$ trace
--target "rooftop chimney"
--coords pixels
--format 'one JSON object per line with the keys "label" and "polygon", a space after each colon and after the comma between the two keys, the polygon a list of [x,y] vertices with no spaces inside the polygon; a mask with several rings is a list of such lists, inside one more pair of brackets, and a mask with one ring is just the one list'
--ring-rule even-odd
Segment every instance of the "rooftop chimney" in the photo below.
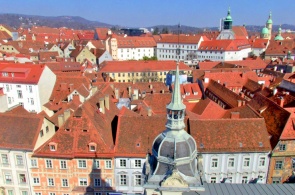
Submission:
{"label": "rooftop chimney", "polygon": [[92,86],[91,91],[92,95],[96,93],[95,92],[97,91],[97,86]]}
{"label": "rooftop chimney", "polygon": [[105,114],[105,107],[104,102],[104,98],[100,98],[99,100],[100,112],[104,114]]}
{"label": "rooftop chimney", "polygon": [[132,91],[131,86],[128,86],[128,95],[131,99],[132,93]]}
{"label": "rooftop chimney", "polygon": [[115,88],[115,98],[118,99],[119,99],[119,89],[117,88]]}
{"label": "rooftop chimney", "polygon": [[150,89],[153,89],[153,85],[151,83],[149,86]]}
{"label": "rooftop chimney", "polygon": [[135,96],[132,95],[133,99],[134,100],[138,100],[138,89],[134,89],[134,94]]}
{"label": "rooftop chimney", "polygon": [[64,115],[62,114],[60,115],[58,115],[58,126],[61,127],[64,123]]}
{"label": "rooftop chimney", "polygon": [[149,106],[147,109],[148,113],[148,116],[152,116],[152,110]]}
{"label": "rooftop chimney", "polygon": [[110,109],[110,105],[109,100],[110,102],[109,98],[109,95],[107,95],[109,94],[105,95],[105,108],[109,110]]}
{"label": "rooftop chimney", "polygon": [[65,123],[70,116],[70,110],[68,109],[64,111],[64,121]]}
{"label": "rooftop chimney", "polygon": [[238,112],[231,112],[231,119],[239,119],[240,117],[240,113]]}
{"label": "rooftop chimney", "polygon": [[284,106],[284,97],[279,97],[278,102],[278,104],[281,105],[279,106],[283,108]]}
{"label": "rooftop chimney", "polygon": [[242,105],[242,100],[237,100],[238,104],[238,107],[241,107]]}

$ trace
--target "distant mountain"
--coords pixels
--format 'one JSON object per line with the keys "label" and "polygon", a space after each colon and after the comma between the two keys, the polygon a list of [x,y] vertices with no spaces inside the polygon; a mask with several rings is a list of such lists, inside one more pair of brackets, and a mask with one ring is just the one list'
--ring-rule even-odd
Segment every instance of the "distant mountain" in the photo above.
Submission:
{"label": "distant mountain", "polygon": [[[97,21],[91,21],[78,16],[46,16],[28,15],[20,14],[0,13],[0,23],[6,24],[12,27],[17,28],[21,26],[26,28],[30,27],[34,25],[41,26],[55,27],[57,28],[61,27],[65,27],[73,29],[94,29],[97,27],[104,27],[118,29],[122,28],[123,26],[109,24]],[[217,27],[193,27],[189,26],[181,25],[180,30],[181,33],[199,33],[205,31],[217,31],[220,29]],[[157,29],[159,33],[166,32],[174,33],[178,33],[178,25],[155,25],[157,26],[145,27],[149,30],[153,29],[153,31]],[[260,32],[264,26],[252,25],[245,26],[249,32]],[[283,24],[281,29],[289,29],[295,32],[295,25]],[[273,31],[278,31],[279,25],[273,25]],[[124,26],[124,27],[129,28],[125,26]]]}
{"label": "distant mountain", "polygon": [[73,29],[93,29],[97,27],[106,27],[110,28],[116,25],[113,25],[96,21],[90,21],[81,17],[77,16],[55,16],[57,17],[49,16],[25,15],[23,14],[0,14],[0,23],[6,24],[10,26],[15,28],[19,28],[21,26],[27,28],[25,27],[30,27],[34,25],[41,26],[55,27],[57,28],[61,27],[65,27]]}

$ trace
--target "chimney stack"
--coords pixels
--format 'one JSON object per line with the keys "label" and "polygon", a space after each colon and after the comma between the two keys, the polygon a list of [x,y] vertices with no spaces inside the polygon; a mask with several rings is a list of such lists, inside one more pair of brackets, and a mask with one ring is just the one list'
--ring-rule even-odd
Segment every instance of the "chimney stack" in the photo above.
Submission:
{"label": "chimney stack", "polygon": [[110,105],[109,100],[110,102],[109,98],[109,95],[107,95],[109,94],[105,95],[105,108],[109,110],[110,109]]}
{"label": "chimney stack", "polygon": [[97,86],[92,86],[91,91],[92,95],[96,93],[95,92],[97,91]]}
{"label": "chimney stack", "polygon": [[131,99],[132,93],[132,91],[131,86],[128,86],[128,95]]}
{"label": "chimney stack", "polygon": [[148,113],[148,116],[152,116],[152,110],[149,106],[147,109]]}
{"label": "chimney stack", "polygon": [[283,109],[284,105],[284,97],[279,97],[278,102],[281,108],[282,107]]}
{"label": "chimney stack", "polygon": [[237,100],[238,104],[238,107],[241,107],[242,105],[242,100]]}
{"label": "chimney stack", "polygon": [[240,113],[238,112],[231,112],[231,119],[239,119],[240,117]]}
{"label": "chimney stack", "polygon": [[60,115],[58,115],[58,126],[61,127],[64,123],[64,115],[62,114]]}
{"label": "chimney stack", "polygon": [[65,123],[70,116],[70,110],[68,109],[64,111],[64,121]]}
{"label": "chimney stack", "polygon": [[134,89],[134,96],[131,97],[135,98],[132,100],[138,100],[138,89]]}
{"label": "chimney stack", "polygon": [[118,99],[119,99],[119,89],[117,88],[115,88],[115,98]]}
{"label": "chimney stack", "polygon": [[153,89],[153,85],[151,83],[149,86],[150,89]]}
{"label": "chimney stack", "polygon": [[101,113],[105,114],[105,107],[104,102],[104,98],[100,98],[99,100],[99,104]]}
{"label": "chimney stack", "polygon": [[151,79],[149,79],[148,82],[151,83]]}

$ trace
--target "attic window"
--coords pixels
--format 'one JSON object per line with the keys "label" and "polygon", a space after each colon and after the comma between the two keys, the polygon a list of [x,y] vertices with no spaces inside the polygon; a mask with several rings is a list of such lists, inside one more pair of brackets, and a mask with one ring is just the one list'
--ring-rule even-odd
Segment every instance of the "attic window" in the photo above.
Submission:
{"label": "attic window", "polygon": [[96,151],[96,148],[97,144],[93,142],[89,143],[89,151],[94,152]]}
{"label": "attic window", "polygon": [[200,148],[204,148],[204,144],[202,142],[200,145]]}
{"label": "attic window", "polygon": [[88,130],[86,129],[81,130],[84,132],[88,132]]}
{"label": "attic window", "polygon": [[50,144],[49,142],[49,147],[50,151],[56,151],[57,149],[57,144],[52,142]]}
{"label": "attic window", "polygon": [[8,73],[6,72],[2,72],[2,76],[4,77],[8,77]]}
{"label": "attic window", "polygon": [[140,143],[137,143],[136,146],[139,147],[140,145]]}
{"label": "attic window", "polygon": [[259,142],[259,147],[263,147],[263,143],[261,142]]}
{"label": "attic window", "polygon": [[240,141],[239,146],[239,147],[243,147],[243,145]]}

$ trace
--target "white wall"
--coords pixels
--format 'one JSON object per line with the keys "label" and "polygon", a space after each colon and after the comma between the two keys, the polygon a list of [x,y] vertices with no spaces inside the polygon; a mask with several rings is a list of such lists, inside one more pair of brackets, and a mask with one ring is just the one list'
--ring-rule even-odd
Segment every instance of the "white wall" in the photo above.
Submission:
{"label": "white wall", "polygon": [[[176,49],[178,48],[178,44],[172,43],[157,43],[157,59],[160,60],[176,60],[177,58]],[[180,43],[179,45],[180,51],[180,59],[183,60],[187,60],[187,55],[189,54],[193,54],[197,55],[197,53],[199,45],[198,43],[192,44],[184,44]]]}
{"label": "white wall", "polygon": [[151,57],[155,56],[154,51],[154,47],[148,47],[144,48],[144,47],[142,48],[118,48],[117,52],[117,56],[118,60],[141,60],[144,56]]}
{"label": "white wall", "polygon": [[[262,176],[263,182],[266,183],[266,180],[269,162],[268,153],[226,153],[222,154],[202,154],[203,158],[203,165],[205,176],[206,182],[210,183],[210,177],[216,177],[216,182],[219,183],[224,178],[232,177],[232,183],[242,183],[242,177],[247,175],[249,181],[254,178],[257,178],[259,175]],[[250,167],[243,167],[244,159],[245,157],[250,157]],[[211,167],[213,158],[218,158],[218,166],[215,168]],[[228,158],[234,158],[234,167],[228,167]],[[259,157],[265,157],[265,162],[264,166],[259,166]]]}
{"label": "white wall", "polygon": [[[135,175],[141,175],[141,179],[142,185],[144,180],[142,173],[143,166],[145,162],[145,159],[143,158],[115,158],[115,170],[114,168],[116,179],[115,187],[116,185],[116,191],[118,191],[130,194],[141,193],[143,193],[144,189],[142,186],[136,186],[134,185]],[[125,186],[121,186],[119,185],[120,179],[119,175],[121,174],[126,174],[127,176],[127,185]],[[122,159],[126,160],[126,167],[120,167],[120,160]],[[135,167],[135,160],[140,160],[141,162],[141,167]]]}

